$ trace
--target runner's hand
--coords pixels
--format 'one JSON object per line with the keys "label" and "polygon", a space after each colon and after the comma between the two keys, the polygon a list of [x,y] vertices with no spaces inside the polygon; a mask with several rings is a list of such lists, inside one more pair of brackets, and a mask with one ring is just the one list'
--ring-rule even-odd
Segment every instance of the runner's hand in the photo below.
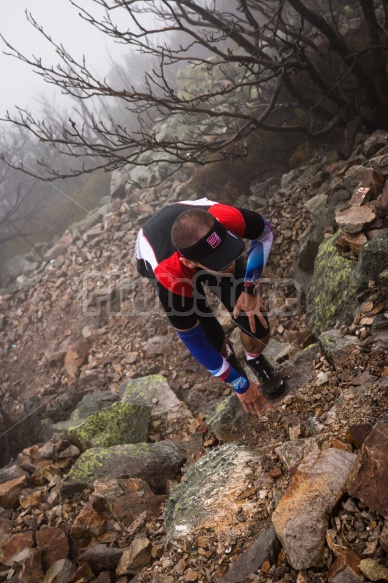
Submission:
{"label": "runner's hand", "polygon": [[260,295],[255,296],[242,292],[237,301],[233,311],[233,317],[236,319],[241,311],[245,312],[248,317],[249,321],[250,328],[252,333],[256,333],[256,326],[255,317],[256,315],[260,322],[264,327],[264,328],[268,328],[268,324],[262,312],[267,312],[267,309],[263,300]]}
{"label": "runner's hand", "polygon": [[241,394],[236,394],[242,404],[245,412],[249,413],[253,413],[259,416],[271,409],[271,405],[267,400],[262,394],[259,389],[260,383],[252,383],[251,381],[249,388],[245,393]]}

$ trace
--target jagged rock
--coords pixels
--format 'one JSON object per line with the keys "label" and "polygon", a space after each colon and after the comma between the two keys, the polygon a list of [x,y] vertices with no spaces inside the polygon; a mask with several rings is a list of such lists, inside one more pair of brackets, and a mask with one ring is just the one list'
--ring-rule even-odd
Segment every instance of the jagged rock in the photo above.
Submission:
{"label": "jagged rock", "polygon": [[335,218],[337,225],[345,232],[351,234],[359,233],[364,227],[372,222],[377,217],[369,206],[365,205],[366,206],[355,206],[343,211],[337,211]]}
{"label": "jagged rock", "polygon": [[353,193],[353,194],[349,202],[349,206],[351,207],[358,206],[362,206],[364,203],[369,201],[371,197],[371,188],[369,187],[362,186],[358,186]]}
{"label": "jagged rock", "polygon": [[42,502],[42,491],[36,490],[24,489],[20,495],[19,500],[20,505],[24,508],[39,506]]}
{"label": "jagged rock", "polygon": [[69,545],[66,534],[60,528],[43,525],[37,533],[36,535],[37,545],[42,555],[42,563],[45,571],[56,562],[67,557],[69,550]]}
{"label": "jagged rock", "polygon": [[151,417],[165,413],[180,403],[174,392],[170,388],[165,377],[161,375],[153,375],[149,376],[127,381],[121,384],[119,388],[119,392],[122,402],[135,403],[135,404],[146,405],[150,408],[151,413]]}
{"label": "jagged rock", "polygon": [[266,560],[275,563],[280,549],[280,544],[273,527],[271,526],[254,541],[249,550],[241,554],[228,571],[225,576],[217,580],[220,583],[243,583],[249,574],[256,572]]}
{"label": "jagged rock", "polygon": [[95,447],[109,447],[126,443],[141,443],[147,441],[148,430],[148,426],[150,419],[150,411],[148,407],[129,403],[115,403],[109,408],[100,411],[90,416],[78,426],[67,428],[67,435],[69,440],[74,443],[83,451]]}
{"label": "jagged rock", "polygon": [[[99,573],[96,580],[95,579],[95,583],[112,583],[111,574],[110,572],[106,571]],[[121,578],[116,579],[116,583],[128,583],[128,579],[126,577],[124,578],[119,577]],[[134,583],[137,583],[135,579],[133,579]],[[94,580],[94,576],[92,580],[93,582]]]}
{"label": "jagged rock", "polygon": [[112,391],[94,391],[84,395],[70,416],[70,421],[78,421],[83,420],[103,409],[109,408],[112,404],[118,400],[118,397],[111,392]]}
{"label": "jagged rock", "polygon": [[384,230],[375,238],[364,245],[360,254],[357,269],[357,283],[359,288],[363,288],[368,286],[369,280],[379,281],[379,274],[383,272],[387,267],[388,263],[388,230]]}
{"label": "jagged rock", "polygon": [[68,458],[77,457],[81,454],[80,449],[73,445],[70,445],[58,454],[58,459],[64,459]]}
{"label": "jagged rock", "polygon": [[363,144],[362,152],[364,156],[368,159],[382,151],[385,151],[387,144],[387,138],[384,131],[383,133],[381,130],[376,130],[375,132],[366,138]]}
{"label": "jagged rock", "polygon": [[157,355],[169,355],[171,352],[171,341],[165,336],[154,336],[147,341],[143,347],[143,351],[146,358],[151,358]]}
{"label": "jagged rock", "polygon": [[388,568],[384,566],[376,561],[372,559],[361,559],[359,566],[360,570],[363,572],[370,581],[388,581]]}
{"label": "jagged rock", "polygon": [[74,575],[76,568],[73,564],[69,559],[61,559],[52,564],[46,573],[42,583],[70,583]]}
{"label": "jagged rock", "polygon": [[275,451],[283,465],[289,472],[296,469],[304,457],[311,452],[320,450],[316,439],[312,437],[308,438],[291,441],[285,441],[282,445],[275,449]]}
{"label": "jagged rock", "polygon": [[348,442],[353,444],[357,449],[361,449],[362,446],[365,440],[370,434],[372,429],[372,425],[368,423],[363,423],[365,424],[353,425],[349,427],[347,433],[346,438]]}
{"label": "jagged rock", "polygon": [[[223,540],[227,541],[246,532],[255,521],[256,502],[243,497],[247,488],[246,483],[252,479],[252,469],[249,462],[257,457],[257,453],[247,448],[233,444],[226,444],[204,456],[200,460],[189,466],[184,481],[172,489],[166,504],[165,519],[167,538],[179,545],[183,545],[185,539],[190,537],[201,528],[210,529]],[[241,506],[245,520],[241,522],[236,520],[236,513]]]}
{"label": "jagged rock", "polygon": [[128,181],[128,175],[126,171],[122,169],[114,170],[111,174],[110,191],[110,195],[113,199],[117,198],[124,199],[126,195],[126,185]]}
{"label": "jagged rock", "polygon": [[79,372],[81,366],[86,362],[90,349],[90,344],[86,341],[81,341],[71,345],[68,350],[65,356],[64,365],[64,370],[68,375],[70,379],[74,379]]}
{"label": "jagged rock", "polygon": [[71,536],[77,539],[85,539],[95,537],[97,537],[105,531],[106,525],[106,521],[104,517],[94,510],[92,501],[90,499],[82,509],[75,519],[70,532]]}
{"label": "jagged rock", "polygon": [[18,465],[17,464],[13,464],[13,465],[6,467],[0,469],[0,484],[25,476],[28,476],[27,472],[26,472]]}
{"label": "jagged rock", "polygon": [[44,576],[44,572],[42,567],[41,554],[40,550],[36,548],[31,549],[28,557],[24,563],[21,571],[19,575],[19,581],[22,583],[42,583]]}
{"label": "jagged rock", "polygon": [[359,567],[361,557],[351,551],[343,551],[337,558],[333,564],[332,564],[328,573],[328,583],[361,583],[365,580]]}
{"label": "jagged rock", "polygon": [[388,475],[388,423],[384,422],[379,422],[373,428],[369,435],[365,440],[360,453],[353,475],[349,481],[348,490],[349,495],[359,498],[373,510],[388,518],[388,490],[386,486]]}
{"label": "jagged rock", "polygon": [[185,461],[187,453],[186,446],[178,442],[165,441],[156,443],[127,444],[106,448],[95,448],[87,451],[79,457],[61,486],[61,497],[71,497],[74,493],[79,492],[88,487],[92,487],[95,480],[99,478],[115,478],[130,477],[144,479],[155,491],[163,491],[166,487],[167,480],[174,479],[179,473],[180,469]]}
{"label": "jagged rock", "polygon": [[339,234],[337,234],[321,243],[315,263],[314,273],[310,289],[307,298],[307,314],[309,329],[317,336],[335,324],[337,320],[347,324],[352,323],[356,302],[356,292],[355,271],[356,263],[341,256],[337,251],[335,244]]}
{"label": "jagged rock", "polygon": [[81,555],[81,560],[89,564],[94,573],[98,573],[102,571],[111,571],[116,569],[122,555],[123,549],[111,547],[104,544],[98,544],[86,549]]}
{"label": "jagged rock", "polygon": [[0,560],[1,564],[8,566],[13,566],[15,559],[20,553],[33,547],[35,543],[33,531],[32,533],[31,531],[7,536],[0,546]]}
{"label": "jagged rock", "polygon": [[28,486],[29,482],[29,478],[25,475],[21,475],[21,476],[12,480],[7,481],[0,484],[0,505],[4,508],[14,508],[18,506],[19,502],[19,497],[23,489]]}
{"label": "jagged rock", "polygon": [[140,515],[147,510],[151,512],[159,507],[159,503],[158,499],[144,480],[132,478],[131,479],[105,480],[96,480],[94,484],[94,493],[92,498],[93,504],[98,504],[103,501],[104,506],[114,518],[118,519],[128,526]]}
{"label": "jagged rock", "polygon": [[307,292],[310,285],[314,269],[314,263],[321,243],[323,239],[325,228],[329,226],[334,226],[334,208],[327,207],[328,196],[325,194],[318,194],[304,204],[313,217],[311,225],[305,233],[300,237],[299,249],[294,264],[296,281],[301,285],[303,290]]}
{"label": "jagged rock", "polygon": [[247,417],[235,393],[233,393],[220,403],[212,414],[207,418],[206,423],[212,433],[220,440],[226,442],[231,442],[236,440],[236,436],[241,434],[241,426],[244,424]]}
{"label": "jagged rock", "polygon": [[342,232],[336,241],[337,247],[346,251],[350,249],[354,254],[358,257],[361,252],[363,246],[367,241],[367,236],[363,233],[351,234]]}
{"label": "jagged rock", "polygon": [[346,335],[342,335],[339,330],[333,329],[322,333],[319,337],[319,343],[328,361],[333,364],[337,368],[348,362],[351,355],[357,353],[359,349],[359,341],[357,337]]}
{"label": "jagged rock", "polygon": [[[85,563],[79,567],[75,573],[71,583],[80,583],[82,580],[82,583],[91,583],[95,581],[95,576],[93,572],[88,563]],[[110,575],[109,573],[109,579],[105,583],[111,583]],[[99,583],[98,576],[97,578],[97,583]],[[101,579],[101,583],[103,583],[102,581]]]}
{"label": "jagged rock", "polygon": [[381,533],[379,541],[383,549],[387,552],[388,552],[388,522],[386,521],[385,521],[383,529]]}
{"label": "jagged rock", "polygon": [[382,192],[378,197],[376,201],[375,209],[378,217],[384,218],[388,213],[388,182],[386,182]]}
{"label": "jagged rock", "polygon": [[116,570],[117,575],[131,574],[135,574],[144,567],[150,564],[152,543],[146,538],[139,538],[141,539],[136,539],[131,543],[130,547],[124,550]]}
{"label": "jagged rock", "polygon": [[290,485],[273,514],[272,519],[277,535],[281,541],[289,562],[295,569],[305,569],[315,566],[321,566],[324,562],[324,545],[326,531],[328,527],[328,516],[335,505],[344,493],[347,479],[355,464],[356,456],[348,452],[332,448],[322,452],[309,453],[299,467],[292,480]]}

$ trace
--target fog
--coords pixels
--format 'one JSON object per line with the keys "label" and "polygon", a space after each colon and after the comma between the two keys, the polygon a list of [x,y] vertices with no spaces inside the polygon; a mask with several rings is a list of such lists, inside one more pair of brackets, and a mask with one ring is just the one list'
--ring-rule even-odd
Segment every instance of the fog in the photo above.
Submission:
{"label": "fog", "polygon": [[[124,45],[118,44],[83,20],[78,14],[78,10],[67,0],[14,0],[7,2],[3,0],[0,11],[1,19],[0,31],[9,43],[26,56],[34,55],[40,57],[48,64],[56,65],[59,60],[49,43],[27,20],[25,13],[26,8],[34,18],[55,41],[63,44],[71,55],[80,59],[85,55],[87,62],[92,70],[96,71],[102,76],[109,72],[109,58],[119,62],[126,49]],[[14,112],[15,105],[37,112],[40,108],[39,101],[43,98],[57,108],[66,108],[67,98],[56,88],[48,84],[26,64],[13,57],[7,56],[3,52],[8,50],[0,38],[0,69],[1,73],[0,116],[1,118],[7,109]],[[96,15],[98,6],[89,0],[80,0],[80,5],[86,9],[90,8]]]}

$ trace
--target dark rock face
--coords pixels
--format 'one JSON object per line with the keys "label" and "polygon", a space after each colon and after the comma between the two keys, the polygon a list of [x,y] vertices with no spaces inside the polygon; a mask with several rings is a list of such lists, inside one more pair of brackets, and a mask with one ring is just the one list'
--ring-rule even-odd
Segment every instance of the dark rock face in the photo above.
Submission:
{"label": "dark rock face", "polygon": [[369,280],[379,281],[380,273],[387,269],[388,261],[388,231],[382,231],[376,238],[370,241],[363,246],[359,259],[357,270],[357,281],[359,288],[367,287]]}
{"label": "dark rock face", "polygon": [[387,486],[388,474],[388,422],[384,421],[376,424],[364,442],[356,467],[348,486],[348,493],[360,499],[372,509],[379,513],[386,518],[388,518],[388,490]]}
{"label": "dark rock face", "polygon": [[241,555],[233,564],[225,576],[218,580],[219,583],[243,583],[248,575],[258,570],[266,560],[274,563],[280,548],[280,543],[276,536],[275,529],[271,526],[269,529],[262,533],[258,539],[253,543],[249,550]]}
{"label": "dark rock face", "polygon": [[112,570],[116,569],[122,555],[123,551],[122,549],[114,548],[104,544],[98,544],[89,548],[82,554],[81,559],[82,562],[88,563],[94,572],[98,573],[102,571]]}

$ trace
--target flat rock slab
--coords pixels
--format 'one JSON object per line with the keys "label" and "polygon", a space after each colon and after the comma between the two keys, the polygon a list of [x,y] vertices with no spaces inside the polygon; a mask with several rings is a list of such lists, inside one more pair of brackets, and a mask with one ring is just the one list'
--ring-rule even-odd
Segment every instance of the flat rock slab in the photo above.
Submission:
{"label": "flat rock slab", "polygon": [[174,479],[180,472],[182,466],[186,460],[187,448],[183,443],[167,441],[155,443],[127,444],[105,448],[93,448],[81,455],[72,468],[62,485],[61,492],[61,497],[70,497],[86,488],[92,488],[96,479],[107,478],[113,479],[122,478],[137,478],[144,479],[154,491],[165,491],[167,480]]}
{"label": "flat rock slab", "polygon": [[[183,545],[186,538],[195,536],[199,529],[209,529],[220,540],[227,542],[240,536],[244,536],[257,521],[257,501],[249,499],[246,493],[250,481],[254,481],[252,465],[252,460],[257,460],[257,452],[236,444],[225,444],[204,456],[197,462],[189,466],[184,480],[170,492],[166,505],[165,521],[167,538],[179,546]],[[236,520],[236,514],[243,513],[244,521]]]}
{"label": "flat rock slab", "polygon": [[374,427],[364,442],[353,473],[349,482],[348,489],[349,495],[356,497],[366,504],[371,509],[388,519],[388,490],[387,486],[388,478],[388,422],[378,422]]}
{"label": "flat rock slab", "polygon": [[373,212],[371,208],[366,205],[364,206],[355,206],[343,211],[337,211],[335,218],[338,225],[343,231],[351,234],[361,232],[364,226],[372,222],[376,217],[375,213]]}
{"label": "flat rock slab", "polygon": [[346,490],[346,482],[356,462],[356,455],[345,451],[332,448],[322,452],[311,452],[300,465],[289,486],[274,513],[272,519],[277,535],[281,541],[289,562],[297,570],[324,565],[324,552],[325,536],[328,526],[328,518],[333,508]]}

